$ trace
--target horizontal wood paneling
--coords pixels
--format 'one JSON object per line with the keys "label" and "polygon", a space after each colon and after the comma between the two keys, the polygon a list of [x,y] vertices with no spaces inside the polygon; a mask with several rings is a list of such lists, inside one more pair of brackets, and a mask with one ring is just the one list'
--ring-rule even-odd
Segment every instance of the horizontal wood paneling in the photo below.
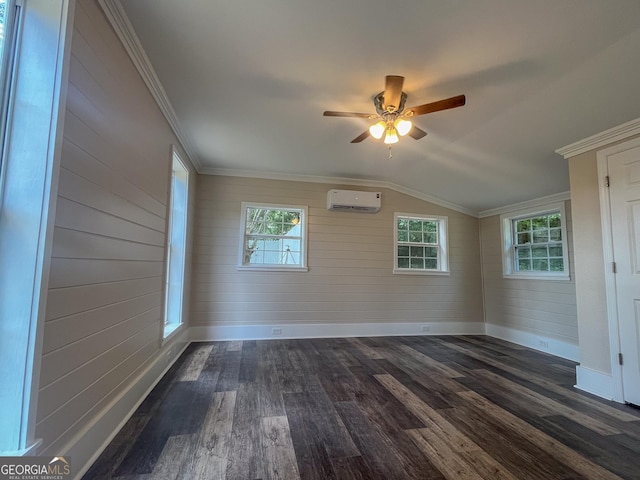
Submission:
{"label": "horizontal wood paneling", "polygon": [[43,439],[41,454],[58,454],[92,423],[106,406],[128,388],[131,382],[159,353],[163,324],[163,303],[166,219],[172,144],[180,150],[179,143],[95,0],[78,0],[75,14],[57,206],[53,239],[48,301],[45,319],[36,436]]}
{"label": "horizontal wood paneling", "polygon": [[[333,212],[326,210],[326,192],[332,188],[351,188],[346,186],[219,176],[201,176],[197,193],[191,313],[192,325],[275,324],[299,323],[406,322],[441,321],[482,322],[482,306],[477,219],[389,190],[382,190],[382,210],[376,214]],[[240,205],[242,201],[308,206],[308,273],[237,271],[240,225]],[[450,276],[393,275],[393,216],[394,212],[445,215],[449,217]]]}
{"label": "horizontal wood paneling", "polygon": [[570,201],[565,203],[571,281],[534,280],[524,279],[503,278],[500,221],[500,215],[480,219],[480,228],[483,270],[483,282],[486,322],[539,335],[546,338],[553,338],[578,345],[576,302],[573,260],[573,240]]}

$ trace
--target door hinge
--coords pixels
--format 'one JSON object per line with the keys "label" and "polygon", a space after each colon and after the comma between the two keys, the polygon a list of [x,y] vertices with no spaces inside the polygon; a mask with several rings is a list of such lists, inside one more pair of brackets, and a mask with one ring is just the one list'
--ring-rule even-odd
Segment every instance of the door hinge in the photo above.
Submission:
{"label": "door hinge", "polygon": [[615,275],[617,272],[617,266],[615,261],[613,262],[612,263],[612,271]]}
{"label": "door hinge", "polygon": [[623,354],[621,353],[619,353],[618,356],[619,365],[623,365]]}
{"label": "door hinge", "polygon": [[610,178],[611,177],[607,176],[605,178],[605,185],[606,187],[610,187]]}

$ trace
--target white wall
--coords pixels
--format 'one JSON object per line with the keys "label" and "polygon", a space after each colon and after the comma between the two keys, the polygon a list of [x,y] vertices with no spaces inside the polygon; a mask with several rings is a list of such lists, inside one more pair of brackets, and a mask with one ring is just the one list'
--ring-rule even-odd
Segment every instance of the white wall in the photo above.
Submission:
{"label": "white wall", "polygon": [[483,284],[487,333],[521,343],[534,348],[577,360],[578,331],[576,305],[571,202],[565,203],[570,272],[571,281],[557,281],[503,278],[500,214],[480,219],[480,230],[483,270]]}
{"label": "white wall", "polygon": [[[478,219],[387,189],[382,189],[382,209],[376,214],[333,212],[326,210],[326,192],[332,188],[348,188],[350,186],[218,176],[200,176],[197,194],[191,317],[193,327],[230,327],[242,325],[283,325],[283,336],[287,336],[289,325],[331,324],[336,325],[373,323],[381,324],[424,323],[471,323],[483,326],[478,234]],[[309,206],[308,243],[308,272],[253,272],[237,270],[240,226],[241,201]],[[442,215],[449,216],[450,276],[393,275],[393,212]],[[323,334],[331,334],[331,329],[323,328]]]}
{"label": "white wall", "polygon": [[132,386],[135,379],[158,358],[161,347],[163,284],[168,189],[170,175],[171,145],[178,142],[95,1],[81,0],[76,4],[67,106],[44,335],[36,433],[44,441],[39,453],[74,455],[77,439],[93,425],[110,405]]}

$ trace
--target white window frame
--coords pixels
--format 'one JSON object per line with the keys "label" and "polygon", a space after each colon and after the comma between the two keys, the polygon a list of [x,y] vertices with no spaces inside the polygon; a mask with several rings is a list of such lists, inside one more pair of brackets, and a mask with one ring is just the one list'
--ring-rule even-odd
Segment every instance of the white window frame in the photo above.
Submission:
{"label": "white window frame", "polygon": [[[558,202],[519,210],[503,214],[500,216],[503,272],[503,278],[524,279],[550,280],[557,281],[569,281],[570,277],[566,222],[565,202]],[[563,259],[564,272],[532,272],[534,271],[520,272],[517,270],[516,259],[515,242],[514,221],[526,218],[544,215],[548,215],[554,213],[559,213],[561,218],[561,223]]]}
{"label": "white window frame", "polygon": [[173,145],[172,152],[168,219],[166,255],[165,294],[163,339],[166,339],[183,324],[183,312],[188,216],[189,190],[189,170]]}
{"label": "white window frame", "polygon": [[[250,202],[241,202],[241,209],[238,266],[238,270],[255,271],[285,271],[304,272],[308,271],[307,262],[307,236],[308,206],[274,204]],[[279,210],[292,210],[299,211],[301,216],[300,220],[301,230],[300,234],[301,240],[300,265],[272,264],[258,264],[244,265],[244,253],[246,233],[246,213],[248,208],[255,208]]]}
{"label": "white window frame", "polygon": [[[448,248],[448,216],[417,214],[412,213],[394,212],[394,247],[393,256],[394,260],[393,273],[396,274],[419,275],[450,275],[449,267]],[[398,219],[402,218],[413,219],[421,221],[434,221],[438,223],[438,265],[437,269],[424,269],[398,268],[398,246],[407,245],[411,246],[411,242],[398,242]],[[423,246],[431,246],[431,244],[426,244],[422,243]]]}

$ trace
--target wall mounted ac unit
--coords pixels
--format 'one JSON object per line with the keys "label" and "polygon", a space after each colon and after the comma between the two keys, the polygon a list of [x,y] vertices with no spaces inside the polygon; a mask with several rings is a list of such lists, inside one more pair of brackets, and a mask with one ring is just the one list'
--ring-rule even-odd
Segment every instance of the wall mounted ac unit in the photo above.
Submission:
{"label": "wall mounted ac unit", "polygon": [[354,191],[333,189],[328,191],[327,198],[327,209],[335,211],[348,211],[368,213],[374,213],[379,211],[381,206],[381,192]]}

